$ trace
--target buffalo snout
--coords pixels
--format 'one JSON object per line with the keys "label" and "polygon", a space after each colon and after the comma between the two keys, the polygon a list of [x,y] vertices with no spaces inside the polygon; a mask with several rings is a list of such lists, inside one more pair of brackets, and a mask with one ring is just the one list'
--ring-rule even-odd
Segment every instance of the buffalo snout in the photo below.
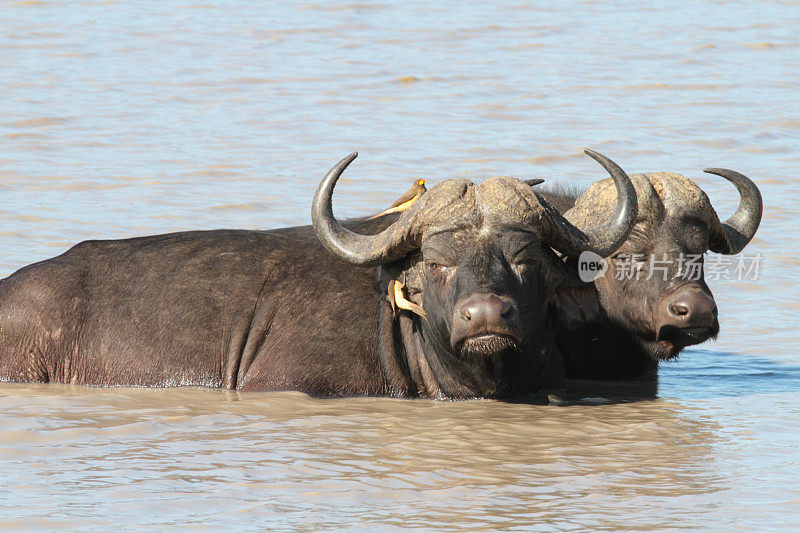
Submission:
{"label": "buffalo snout", "polygon": [[484,355],[492,355],[517,346],[521,341],[519,322],[519,311],[516,304],[509,298],[490,293],[477,293],[468,297],[456,304],[453,319],[453,326],[451,334],[451,344],[463,354]]}
{"label": "buffalo snout", "polygon": [[717,335],[719,329],[717,305],[713,297],[703,288],[695,286],[688,286],[677,290],[663,299],[658,310],[658,340],[666,350],[669,356],[676,354],[682,347],[701,343]]}
{"label": "buffalo snout", "polygon": [[712,327],[718,315],[716,303],[713,297],[699,287],[692,287],[678,292],[673,298],[669,299],[666,304],[666,310],[667,320],[677,326],[684,327]]}

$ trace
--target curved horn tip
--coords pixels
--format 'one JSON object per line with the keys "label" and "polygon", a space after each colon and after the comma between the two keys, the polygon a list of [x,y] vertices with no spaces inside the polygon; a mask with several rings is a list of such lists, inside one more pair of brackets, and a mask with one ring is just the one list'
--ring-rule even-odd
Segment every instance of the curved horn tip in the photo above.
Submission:
{"label": "curved horn tip", "polygon": [[719,176],[734,184],[740,192],[740,194],[744,194],[746,192],[755,197],[756,201],[760,204],[763,202],[760,190],[759,190],[757,185],[747,176],[737,171],[721,168],[705,168],[703,172]]}
{"label": "curved horn tip", "polygon": [[724,173],[726,172],[726,169],[718,168],[704,168],[703,172],[711,174],[718,175],[724,177]]}
{"label": "curved horn tip", "polygon": [[703,172],[719,176],[735,184],[738,182],[753,186],[754,192],[758,192],[760,197],[760,192],[754,182],[747,176],[737,171],[723,168],[704,168]]}
{"label": "curved horn tip", "polygon": [[608,170],[609,165],[620,170],[619,166],[612,160],[606,156],[598,152],[588,148],[584,148],[584,153],[599,163]]}
{"label": "curved horn tip", "polygon": [[414,219],[405,220],[401,226],[396,222],[377,235],[361,235],[346,228],[334,217],[332,205],[332,197],[337,181],[349,164],[357,157],[358,153],[354,152],[343,159],[328,171],[316,190],[312,203],[311,215],[314,231],[321,244],[335,256],[345,261],[365,266],[375,266],[396,260],[412,249],[410,242],[404,239]]}
{"label": "curved horn tip", "polygon": [[615,185],[617,193],[617,204],[612,217],[600,226],[586,232],[594,243],[595,252],[605,256],[617,249],[624,243],[634,226],[638,212],[637,194],[634,186],[627,174],[614,161],[600,153],[587,148],[584,152],[602,166],[610,175]]}
{"label": "curved horn tip", "polygon": [[[353,152],[336,163],[328,172],[322,182],[321,182],[317,192],[319,192],[324,185],[332,178],[334,183],[336,182],[344,171],[358,156],[358,152]],[[316,203],[316,195],[314,201]],[[314,208],[312,203],[312,205],[312,211]]]}
{"label": "curved horn tip", "polygon": [[763,202],[761,194],[757,186],[750,178],[736,171],[720,168],[707,168],[704,172],[721,176],[736,187],[740,195],[739,205],[735,213],[725,221],[721,223],[721,228],[726,237],[725,241],[711,247],[712,251],[733,255],[739,253],[753,238],[760,224],[763,213]]}
{"label": "curved horn tip", "polygon": [[524,183],[531,187],[544,183],[545,181],[544,179],[536,178],[532,178],[534,179],[530,179],[524,180]]}

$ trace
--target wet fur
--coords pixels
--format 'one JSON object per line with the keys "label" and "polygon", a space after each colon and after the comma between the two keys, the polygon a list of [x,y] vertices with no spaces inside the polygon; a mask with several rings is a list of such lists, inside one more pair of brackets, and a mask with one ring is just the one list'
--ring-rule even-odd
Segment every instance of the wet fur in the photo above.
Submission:
{"label": "wet fur", "polygon": [[[512,387],[482,365],[434,357],[421,333],[419,316],[393,310],[386,296],[385,271],[401,267],[390,265],[378,268],[357,267],[334,258],[323,249],[310,226],[263,231],[227,230],[184,232],[122,240],[82,242],[59,256],[20,269],[0,283],[0,380],[115,386],[209,386],[246,391],[297,390],[316,396],[384,395],[403,397],[462,398],[532,394],[545,385],[559,386],[564,373],[552,350],[545,353],[538,377],[508,367],[515,379]],[[389,225],[391,216],[348,224],[361,233],[375,233]]]}

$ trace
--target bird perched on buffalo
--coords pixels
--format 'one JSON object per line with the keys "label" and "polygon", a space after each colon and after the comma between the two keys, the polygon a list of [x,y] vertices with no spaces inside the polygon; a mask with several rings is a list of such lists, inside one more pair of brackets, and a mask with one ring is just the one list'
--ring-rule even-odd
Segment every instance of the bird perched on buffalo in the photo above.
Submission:
{"label": "bird perched on buffalo", "polygon": [[389,214],[394,213],[401,212],[407,209],[427,191],[424,179],[416,179],[411,188],[401,195],[390,207],[378,214],[367,219],[370,220]]}

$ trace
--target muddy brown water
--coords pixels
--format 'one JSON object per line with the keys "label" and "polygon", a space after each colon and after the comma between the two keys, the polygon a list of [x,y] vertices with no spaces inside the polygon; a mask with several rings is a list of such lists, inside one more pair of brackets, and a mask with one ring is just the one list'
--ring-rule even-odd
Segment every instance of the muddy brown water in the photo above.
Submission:
{"label": "muddy brown water", "polygon": [[392,202],[418,176],[434,182],[453,176],[515,175],[586,186],[604,173],[580,151],[588,146],[612,156],[627,171],[673,170],[696,178],[725,218],[736,208],[733,187],[700,169],[717,165],[744,171],[761,185],[766,207],[762,228],[746,253],[764,255],[758,280],[709,280],[721,309],[721,339],[684,352],[678,362],[664,366],[654,392],[623,387],[582,389],[566,407],[484,401],[442,402],[366,398],[321,400],[296,393],[242,394],[204,389],[111,389],[0,383],[0,525],[16,529],[166,529],[183,526],[247,529],[495,529],[550,530],[795,529],[800,521],[800,399],[798,225],[800,7],[795,2],[564,2],[501,3],[422,2],[318,3],[164,2],[4,2],[0,15],[0,275],[56,254],[81,240],[222,227],[269,228],[308,222],[311,194],[327,168],[354,149],[362,152],[337,189],[336,210],[341,217],[372,213]]}

